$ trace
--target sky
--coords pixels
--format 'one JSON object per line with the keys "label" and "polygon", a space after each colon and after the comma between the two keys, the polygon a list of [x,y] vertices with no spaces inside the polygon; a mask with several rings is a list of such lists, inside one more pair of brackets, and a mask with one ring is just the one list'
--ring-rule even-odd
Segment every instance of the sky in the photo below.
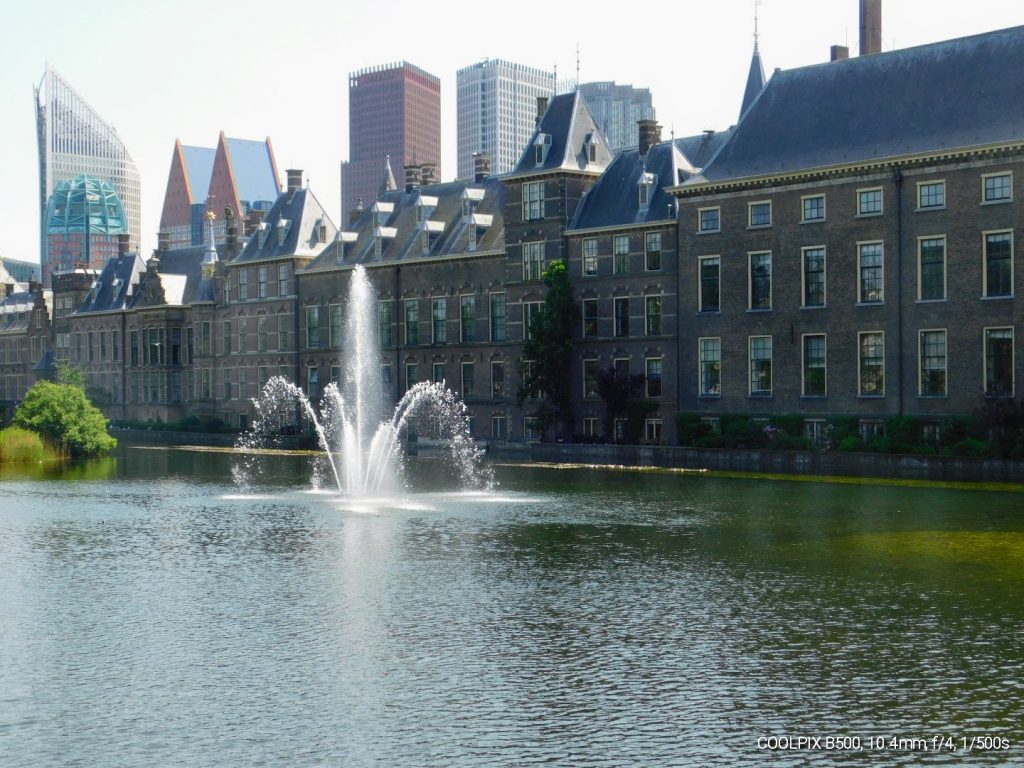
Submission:
{"label": "sky", "polygon": [[[154,247],[174,142],[214,147],[221,129],[233,138],[272,139],[279,170],[303,168],[311,188],[336,221],[340,220],[339,162],[348,158],[348,74],[365,67],[404,59],[441,78],[442,178],[453,178],[456,164],[455,99],[456,70],[485,58],[501,58],[545,69],[557,66],[559,79],[575,77],[579,49],[579,81],[611,80],[649,88],[664,137],[725,128],[736,122],[753,46],[755,0],[675,0],[656,4],[550,2],[519,5],[459,0],[371,3],[308,0],[211,3],[207,0],[114,0],[25,2],[9,0],[0,6],[0,207],[8,224],[0,244],[0,256],[38,261],[38,167],[32,92],[48,61],[105,120],[115,126],[139,169],[142,183],[142,252],[147,255]],[[828,61],[830,44],[847,44],[855,56],[859,32],[858,0],[760,0],[757,10],[760,46],[766,73]],[[883,51],[1024,24],[1024,5],[1018,0],[975,0],[952,3],[933,0],[882,0]]]}

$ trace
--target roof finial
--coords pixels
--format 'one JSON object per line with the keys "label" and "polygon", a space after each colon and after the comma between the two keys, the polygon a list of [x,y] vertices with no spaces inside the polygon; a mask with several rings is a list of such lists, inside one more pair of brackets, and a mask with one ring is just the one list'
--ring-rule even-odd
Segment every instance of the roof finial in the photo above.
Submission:
{"label": "roof finial", "polygon": [[576,52],[576,90],[579,91],[580,79],[580,49],[579,44],[577,41]]}
{"label": "roof finial", "polygon": [[758,30],[758,10],[762,0],[754,0],[754,49],[755,53],[758,52],[759,33]]}

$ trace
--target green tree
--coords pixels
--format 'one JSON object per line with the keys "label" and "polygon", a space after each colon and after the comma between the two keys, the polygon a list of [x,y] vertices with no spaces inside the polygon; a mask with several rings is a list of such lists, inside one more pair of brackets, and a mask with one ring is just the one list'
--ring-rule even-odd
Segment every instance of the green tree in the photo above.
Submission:
{"label": "green tree", "polygon": [[56,363],[57,375],[56,380],[58,384],[74,386],[84,390],[86,386],[85,377],[81,370],[65,360],[58,360]]}
{"label": "green tree", "polygon": [[606,420],[605,427],[606,435],[614,436],[614,423],[617,418],[628,418],[629,404],[642,399],[645,380],[643,375],[617,371],[613,368],[598,370],[597,375],[597,393],[604,403],[606,410]]}
{"label": "green tree", "polygon": [[518,391],[517,400],[520,408],[526,399],[537,398],[542,400],[535,412],[541,432],[546,434],[553,425],[561,424],[564,428],[572,424],[571,402],[572,380],[570,365],[572,357],[572,338],[580,317],[565,261],[555,260],[542,275],[548,289],[543,306],[530,320],[529,330],[530,336],[523,345],[523,360],[532,362],[530,366],[519,365],[523,376],[523,383]]}
{"label": "green tree", "polygon": [[107,422],[104,416],[87,398],[84,389],[73,385],[39,381],[26,394],[24,400],[15,413],[13,424],[31,430],[72,456],[90,456],[101,455],[116,446],[116,440],[107,433]]}

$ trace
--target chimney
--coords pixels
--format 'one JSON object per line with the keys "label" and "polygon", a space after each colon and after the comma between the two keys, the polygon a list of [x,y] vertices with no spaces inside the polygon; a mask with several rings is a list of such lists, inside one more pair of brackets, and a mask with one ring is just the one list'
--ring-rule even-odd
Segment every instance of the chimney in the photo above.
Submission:
{"label": "chimney", "polygon": [[881,0],[860,0],[860,55],[867,55],[881,52]]}
{"label": "chimney", "polygon": [[126,233],[117,235],[117,244],[118,260],[122,261],[129,250],[129,235]]}
{"label": "chimney", "polygon": [[638,140],[639,154],[644,157],[652,145],[661,142],[661,126],[657,124],[656,120],[650,119],[637,120],[638,130]]}
{"label": "chimney", "polygon": [[421,183],[421,166],[417,165],[404,165],[405,177],[405,191],[410,192],[419,187]]}
{"label": "chimney", "polygon": [[473,154],[474,174],[474,179],[475,183],[482,183],[485,178],[491,174],[491,167],[492,159],[489,153],[478,152]]}
{"label": "chimney", "polygon": [[290,194],[302,188],[302,181],[303,171],[298,169],[286,169],[287,181],[287,190]]}
{"label": "chimney", "polygon": [[420,180],[422,185],[428,185],[437,182],[436,169],[436,165],[432,163],[425,163],[421,165],[420,174]]}
{"label": "chimney", "polygon": [[849,58],[849,48],[846,46],[836,45],[832,45],[830,49],[830,61],[834,62],[841,60],[845,60]]}
{"label": "chimney", "polygon": [[537,104],[536,125],[539,126],[542,118],[547,109],[549,101],[548,96],[537,96]]}
{"label": "chimney", "polygon": [[163,253],[170,249],[170,234],[165,230],[158,231],[157,253]]}

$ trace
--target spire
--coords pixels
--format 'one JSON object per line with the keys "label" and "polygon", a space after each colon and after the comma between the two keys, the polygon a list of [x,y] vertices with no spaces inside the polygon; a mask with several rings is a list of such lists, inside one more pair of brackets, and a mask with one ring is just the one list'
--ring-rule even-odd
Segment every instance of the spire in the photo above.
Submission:
{"label": "spire", "polygon": [[757,9],[761,0],[755,0],[754,33],[754,47],[740,111],[740,119],[749,108],[764,87],[766,82],[763,66],[759,50],[758,16]]}
{"label": "spire", "polygon": [[390,155],[386,155],[385,168],[385,172],[379,188],[377,198],[380,199],[386,192],[398,190],[390,163]]}
{"label": "spire", "polygon": [[203,279],[213,279],[217,264],[219,260],[215,244],[214,223],[216,216],[212,211],[208,211],[207,215],[208,221],[208,241],[202,264]]}

